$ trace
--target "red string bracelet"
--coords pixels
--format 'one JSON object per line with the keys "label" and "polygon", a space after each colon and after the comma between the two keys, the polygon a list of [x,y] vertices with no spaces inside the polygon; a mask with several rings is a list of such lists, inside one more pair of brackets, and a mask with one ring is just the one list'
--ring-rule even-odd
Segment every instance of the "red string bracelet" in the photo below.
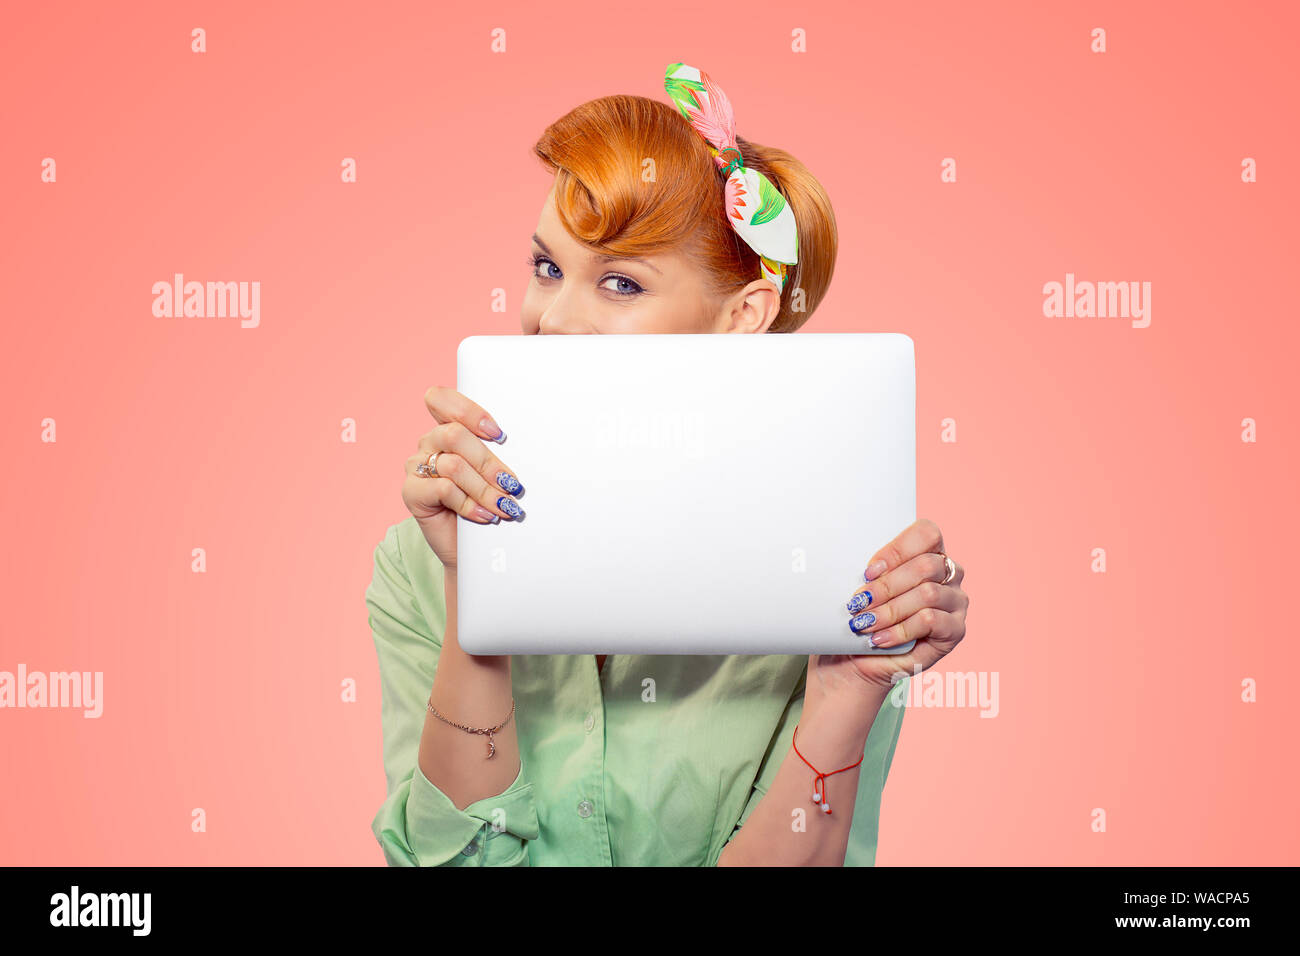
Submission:
{"label": "red string bracelet", "polygon": [[831,810],[825,796],[825,777],[859,766],[865,756],[849,766],[825,773],[820,772],[797,750],[797,735],[798,725],[796,725],[792,741],[792,745],[796,753],[804,763],[810,767],[815,773],[814,784],[813,802],[821,805],[825,813],[830,814]]}

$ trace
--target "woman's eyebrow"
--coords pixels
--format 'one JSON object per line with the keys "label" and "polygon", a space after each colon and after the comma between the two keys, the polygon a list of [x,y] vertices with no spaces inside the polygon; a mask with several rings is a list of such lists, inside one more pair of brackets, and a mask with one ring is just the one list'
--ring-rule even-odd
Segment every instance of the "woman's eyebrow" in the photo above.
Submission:
{"label": "woman's eyebrow", "polygon": [[[612,255],[599,255],[593,254],[592,261],[597,262],[626,261],[640,263],[662,276],[662,271],[646,259],[639,257],[623,257]],[[547,245],[534,233],[531,238],[549,257],[554,255]]]}

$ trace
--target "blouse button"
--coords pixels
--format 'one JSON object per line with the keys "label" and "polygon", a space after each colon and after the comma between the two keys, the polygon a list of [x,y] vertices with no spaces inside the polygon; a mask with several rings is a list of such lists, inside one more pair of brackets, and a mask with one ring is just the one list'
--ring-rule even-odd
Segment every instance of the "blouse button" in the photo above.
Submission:
{"label": "blouse button", "polygon": [[589,733],[593,730],[595,721],[592,713],[588,713],[585,719],[584,724],[585,730]]}
{"label": "blouse button", "polygon": [[473,856],[477,851],[476,843],[472,842],[461,851],[464,856]]}
{"label": "blouse button", "polygon": [[584,800],[578,804],[578,813],[580,817],[586,818],[590,816],[593,810],[593,806],[588,800]]}

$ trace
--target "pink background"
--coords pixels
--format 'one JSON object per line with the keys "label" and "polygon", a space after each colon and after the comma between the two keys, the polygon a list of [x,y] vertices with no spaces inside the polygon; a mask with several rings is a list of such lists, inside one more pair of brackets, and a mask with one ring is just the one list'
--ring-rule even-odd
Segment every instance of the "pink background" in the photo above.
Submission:
{"label": "pink background", "polygon": [[[377,665],[363,602],[375,543],[406,512],[399,496],[403,463],[432,422],[421,401],[428,385],[455,384],[454,347],[467,334],[517,334],[528,244],[549,180],[529,149],[547,123],[586,99],[622,91],[663,99],[663,68],[678,59],[708,70],[731,96],[742,136],[793,151],[821,178],[835,204],[842,242],[836,280],[807,332],[902,331],[918,346],[919,513],[940,523],[972,599],[967,638],[941,668],[999,672],[1001,714],[986,720],[973,708],[911,710],[884,796],[878,864],[1293,864],[1299,861],[1292,545],[1296,539],[1295,65],[1293,4],[652,4],[190,3],[51,3],[7,9],[0,47],[5,92],[0,170],[5,308],[3,555],[0,669],[104,671],[104,716],[92,721],[76,710],[0,710],[0,864],[383,864],[368,824],[384,796]],[[151,285],[177,272],[195,280],[262,282],[261,327],[245,330],[236,318],[154,318]],[[1152,282],[1152,320],[1044,318],[1042,285],[1077,279]],[[208,53],[190,53],[192,27],[207,28]],[[342,158],[357,158],[359,183],[340,182]],[[1090,30],[1105,27],[1109,51],[1090,53]],[[208,573],[190,572],[193,547],[207,549]],[[1242,158],[1257,159],[1259,182],[1241,182]],[[1108,573],[1090,571],[1092,548],[1106,548]],[[43,158],[57,160],[58,183],[40,182]],[[339,701],[344,678],[358,681],[358,703]],[[943,158],[956,158],[958,182],[939,181]],[[1242,679],[1258,681],[1258,703],[1240,701]],[[43,418],[57,420],[57,444],[39,440]],[[507,52],[490,52],[492,28],[507,30]],[[206,809],[207,832],[190,832],[192,808]],[[1258,443],[1241,441],[1243,417],[1258,422]],[[1107,810],[1107,832],[1091,832],[1092,808]],[[807,53],[790,52],[794,28],[807,31]],[[943,419],[956,419],[958,442],[940,441]],[[508,312],[490,311],[496,287],[508,291]],[[339,439],[346,418],[357,421],[357,443]]]}

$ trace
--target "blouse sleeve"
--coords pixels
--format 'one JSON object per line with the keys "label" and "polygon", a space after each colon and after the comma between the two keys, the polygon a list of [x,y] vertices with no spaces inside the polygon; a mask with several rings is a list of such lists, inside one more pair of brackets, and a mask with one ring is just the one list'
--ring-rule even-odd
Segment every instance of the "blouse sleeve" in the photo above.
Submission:
{"label": "blouse sleeve", "polygon": [[[844,866],[874,866],[878,834],[879,814],[883,789],[901,731],[904,707],[897,703],[906,699],[906,689],[896,685],[887,696],[875,718],[868,736],[860,769],[859,783]],[[806,671],[791,696],[763,760],[749,798],[730,839],[734,838],[773,783],[782,763],[792,747],[795,728],[801,718],[806,686]]]}
{"label": "blouse sleeve", "polygon": [[391,526],[375,549],[372,579],[365,593],[369,623],[378,656],[382,693],[383,755],[388,792],[371,825],[389,866],[528,866],[527,841],[538,837],[538,821],[532,787],[522,768],[507,790],[458,809],[448,796],[428,780],[417,763],[426,710],[426,702],[434,680],[446,617],[443,568],[420,534],[424,552],[415,548],[414,536],[408,535],[409,563],[402,549],[402,522]]}

